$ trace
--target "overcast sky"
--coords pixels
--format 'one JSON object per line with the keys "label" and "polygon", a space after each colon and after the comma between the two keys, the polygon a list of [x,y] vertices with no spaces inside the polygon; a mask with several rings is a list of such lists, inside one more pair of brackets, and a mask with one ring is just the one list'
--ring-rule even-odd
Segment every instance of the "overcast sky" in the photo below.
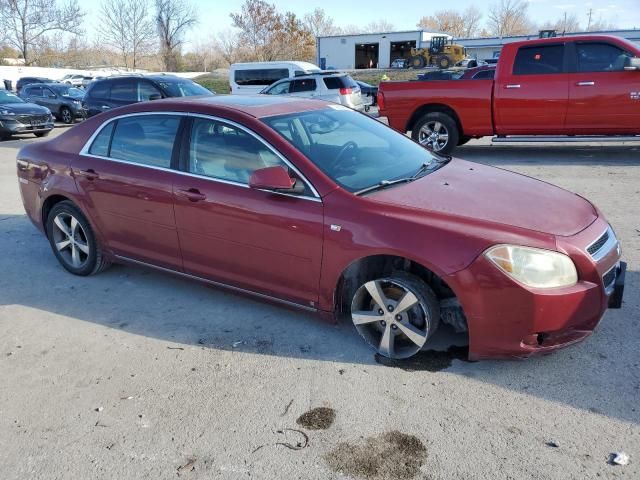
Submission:
{"label": "overcast sky", "polygon": [[[447,8],[462,10],[473,4],[483,12],[487,12],[490,6],[498,0],[477,0],[473,2],[466,0],[448,0],[444,2],[426,2],[422,0],[404,0],[399,4],[389,0],[324,0],[320,2],[309,2],[301,0],[278,0],[270,2],[276,4],[279,11],[289,10],[301,16],[319,6],[332,18],[337,26],[356,25],[363,25],[383,19],[393,24],[396,30],[412,30],[421,16],[433,14],[432,9],[437,10]],[[600,1],[586,0],[529,0],[529,17],[536,23],[555,20],[563,16],[564,12],[576,15],[584,28],[586,27],[589,8],[593,9],[593,21],[602,20],[615,23],[621,28],[640,28],[640,0],[604,0]],[[205,40],[213,34],[231,27],[230,13],[240,10],[243,0],[191,0],[198,10],[199,24],[188,36],[188,40]],[[88,14],[87,20],[94,25],[97,20],[100,0],[84,0],[80,3]]]}

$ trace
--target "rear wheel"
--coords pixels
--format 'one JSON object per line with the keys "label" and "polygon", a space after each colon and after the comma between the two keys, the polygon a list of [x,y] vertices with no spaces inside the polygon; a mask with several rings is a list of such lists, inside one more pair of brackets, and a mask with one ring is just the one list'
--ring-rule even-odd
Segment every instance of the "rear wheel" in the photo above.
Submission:
{"label": "rear wheel", "polygon": [[63,106],[60,110],[60,118],[64,124],[69,124],[73,123],[74,119],[73,113],[71,111],[68,107]]}
{"label": "rear wheel", "polygon": [[438,327],[439,321],[439,304],[431,288],[421,279],[405,272],[394,272],[390,276],[370,279],[361,285],[353,296],[351,304],[351,317],[355,327],[364,340],[381,355],[391,358],[408,358],[419,352]]}
{"label": "rear wheel", "polygon": [[451,65],[451,60],[448,56],[444,55],[440,56],[437,60],[437,64],[440,69],[446,69],[450,67]]}
{"label": "rear wheel", "polygon": [[55,256],[65,269],[76,275],[85,276],[97,273],[105,268],[108,264],[104,257],[101,249],[97,243],[94,232],[84,214],[70,201],[63,201],[56,204],[51,210],[47,219],[47,234],[50,244]]}
{"label": "rear wheel", "polygon": [[458,127],[454,119],[446,113],[438,112],[432,112],[425,115],[417,122],[412,131],[412,138],[427,148],[439,153],[448,154],[458,145],[459,139],[459,132]]}

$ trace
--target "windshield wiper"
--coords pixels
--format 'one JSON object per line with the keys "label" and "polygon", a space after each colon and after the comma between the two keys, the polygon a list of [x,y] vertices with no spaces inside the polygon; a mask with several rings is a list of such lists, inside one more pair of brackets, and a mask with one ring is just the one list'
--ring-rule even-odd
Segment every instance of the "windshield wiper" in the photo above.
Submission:
{"label": "windshield wiper", "polygon": [[411,177],[407,177],[393,180],[383,180],[376,184],[358,191],[354,192],[355,195],[359,195],[370,192],[383,189],[390,186],[400,183],[406,183],[415,179]]}

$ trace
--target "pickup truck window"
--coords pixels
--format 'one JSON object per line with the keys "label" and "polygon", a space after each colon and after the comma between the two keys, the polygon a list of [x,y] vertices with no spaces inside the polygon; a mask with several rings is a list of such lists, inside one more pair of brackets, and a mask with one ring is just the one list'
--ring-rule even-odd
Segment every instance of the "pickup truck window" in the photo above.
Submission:
{"label": "pickup truck window", "polygon": [[597,42],[591,43],[576,43],[577,67],[577,72],[598,72],[623,71],[626,59],[632,55],[616,46],[607,43]]}
{"label": "pickup truck window", "polygon": [[564,60],[564,45],[540,45],[536,46],[519,48],[515,60],[513,70],[513,75],[525,75],[548,74],[562,73]]}

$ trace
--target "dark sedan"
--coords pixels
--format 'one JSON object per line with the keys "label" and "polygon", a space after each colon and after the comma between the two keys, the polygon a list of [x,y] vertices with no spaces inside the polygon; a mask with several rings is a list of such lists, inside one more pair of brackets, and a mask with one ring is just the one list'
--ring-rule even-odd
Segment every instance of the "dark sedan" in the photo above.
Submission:
{"label": "dark sedan", "polygon": [[49,134],[54,126],[54,119],[49,109],[35,104],[25,102],[16,95],[5,90],[0,90],[0,139],[8,138],[15,134],[32,133],[39,137],[43,137]]}

